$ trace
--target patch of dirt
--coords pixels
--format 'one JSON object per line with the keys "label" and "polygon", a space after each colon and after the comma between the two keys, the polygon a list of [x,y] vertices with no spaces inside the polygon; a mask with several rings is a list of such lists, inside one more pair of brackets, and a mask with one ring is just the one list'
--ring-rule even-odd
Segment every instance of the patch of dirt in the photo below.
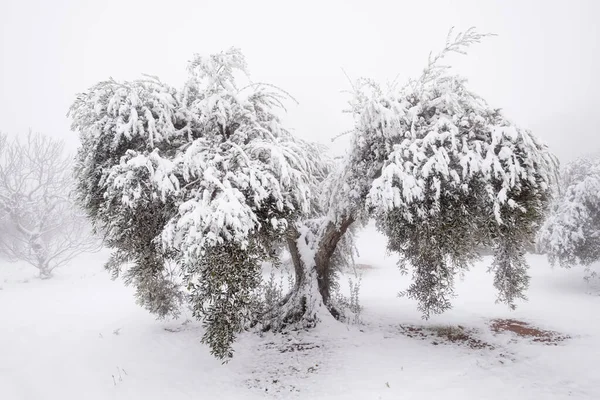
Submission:
{"label": "patch of dirt", "polygon": [[547,345],[557,345],[558,343],[570,338],[570,336],[553,331],[543,330],[535,327],[525,322],[512,319],[496,319],[491,321],[490,326],[491,330],[496,333],[511,332],[517,336],[530,339],[534,342],[543,343]]}
{"label": "patch of dirt", "polygon": [[481,349],[494,350],[495,347],[475,337],[476,331],[474,330],[469,330],[459,325],[455,326],[438,326],[428,327],[408,325],[409,326],[400,326],[401,333],[409,337],[424,340],[429,339],[433,345],[446,344],[459,344],[472,349]]}

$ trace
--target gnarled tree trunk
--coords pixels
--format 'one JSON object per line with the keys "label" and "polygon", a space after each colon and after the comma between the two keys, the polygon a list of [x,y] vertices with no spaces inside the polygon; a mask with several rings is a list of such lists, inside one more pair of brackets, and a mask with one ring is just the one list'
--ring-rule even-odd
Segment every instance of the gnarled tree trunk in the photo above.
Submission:
{"label": "gnarled tree trunk", "polygon": [[351,217],[345,217],[339,225],[339,226],[330,221],[319,243],[315,256],[315,266],[317,273],[319,292],[323,298],[324,303],[332,312],[337,319],[336,313],[330,306],[330,290],[333,284],[332,280],[333,274],[330,261],[336,249],[337,245],[350,226],[355,220]]}
{"label": "gnarled tree trunk", "polygon": [[[295,284],[291,291],[284,299],[279,309],[273,311],[266,319],[266,324],[262,326],[264,330],[279,330],[292,325],[302,328],[314,327],[320,319],[331,313],[335,318],[339,318],[339,313],[331,304],[330,299],[333,275],[331,259],[340,240],[354,221],[353,217],[345,217],[340,224],[329,222],[319,240],[316,249],[311,249],[306,242],[306,237],[298,232],[295,228],[290,230],[287,241],[295,273]],[[320,314],[326,309],[325,314]]]}

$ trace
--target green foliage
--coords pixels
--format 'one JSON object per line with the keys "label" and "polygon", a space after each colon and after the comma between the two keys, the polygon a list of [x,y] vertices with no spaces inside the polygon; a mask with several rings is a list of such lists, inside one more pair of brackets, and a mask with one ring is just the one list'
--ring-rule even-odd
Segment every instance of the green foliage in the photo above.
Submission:
{"label": "green foliage", "polygon": [[470,30],[448,41],[440,54],[432,59],[420,79],[400,88],[393,86],[385,90],[371,81],[363,80],[356,85],[352,108],[356,121],[352,153],[347,172],[348,180],[357,181],[348,194],[351,202],[346,208],[352,210],[364,199],[366,211],[376,219],[378,228],[387,236],[389,250],[400,255],[400,269],[406,273],[413,268],[413,282],[401,295],[417,300],[419,309],[427,319],[431,313],[440,313],[450,308],[456,274],[466,271],[478,257],[479,246],[496,247],[496,258],[490,270],[495,273],[495,285],[499,292],[498,299],[514,307],[514,299],[523,298],[528,280],[523,252],[531,244],[549,206],[556,175],[557,161],[547,148],[529,132],[519,128],[506,119],[499,110],[488,106],[484,100],[468,90],[464,79],[447,73],[447,69],[437,64],[448,52],[460,52],[485,36]]}
{"label": "green foliage", "polygon": [[250,83],[240,85],[235,81],[238,73],[246,74],[244,57],[236,48],[205,58],[196,56],[188,66],[189,79],[181,90],[176,90],[153,78],[121,83],[111,80],[99,83],[78,97],[70,111],[74,129],[80,133],[81,145],[78,151],[76,174],[79,199],[98,231],[106,237],[106,243],[117,251],[106,266],[115,276],[123,276],[126,282],[135,286],[137,301],[159,317],[176,316],[183,300],[190,302],[195,316],[204,321],[207,329],[203,340],[218,358],[231,357],[233,340],[255,312],[255,304],[250,297],[260,282],[258,277],[260,262],[271,260],[285,238],[287,229],[315,206],[311,192],[327,170],[327,163],[319,148],[292,137],[281,125],[277,112],[287,95],[269,85]]}
{"label": "green foliage", "polygon": [[191,296],[191,302],[194,316],[203,320],[206,328],[202,341],[210,346],[212,355],[225,360],[233,356],[232,344],[237,334],[242,331],[245,325],[255,319],[254,310],[255,302],[254,291],[260,283],[261,262],[266,256],[260,247],[253,245],[248,249],[242,249],[238,246],[232,245],[224,245],[213,249],[197,260],[196,264],[187,272],[192,275],[187,279]]}

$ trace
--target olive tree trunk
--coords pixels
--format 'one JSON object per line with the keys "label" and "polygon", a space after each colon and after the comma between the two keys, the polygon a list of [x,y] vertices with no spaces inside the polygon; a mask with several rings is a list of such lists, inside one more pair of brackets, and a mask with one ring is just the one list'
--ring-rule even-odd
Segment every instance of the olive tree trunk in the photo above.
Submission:
{"label": "olive tree trunk", "polygon": [[318,240],[316,248],[311,248],[307,242],[306,237],[295,229],[290,230],[287,239],[287,243],[295,273],[295,284],[291,291],[284,299],[277,310],[273,310],[266,319],[263,330],[279,330],[291,326],[302,328],[308,328],[313,327],[321,320],[332,316],[338,319],[339,313],[331,304],[331,289],[334,275],[331,262],[332,257],[340,240],[354,221],[353,217],[347,217],[339,224],[329,222]]}

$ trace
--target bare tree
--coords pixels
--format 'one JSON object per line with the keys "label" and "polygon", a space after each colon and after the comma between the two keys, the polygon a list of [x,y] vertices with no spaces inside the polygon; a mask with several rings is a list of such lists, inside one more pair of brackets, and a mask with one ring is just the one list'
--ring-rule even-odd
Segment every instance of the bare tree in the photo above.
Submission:
{"label": "bare tree", "polygon": [[12,261],[22,260],[37,268],[42,279],[51,278],[53,270],[64,265],[81,253],[99,250],[100,240],[92,234],[91,228],[85,217],[76,205],[72,193],[73,186],[71,158],[64,153],[64,143],[43,135],[30,133],[24,143],[17,139],[9,140],[6,135],[0,134],[0,254]]}

